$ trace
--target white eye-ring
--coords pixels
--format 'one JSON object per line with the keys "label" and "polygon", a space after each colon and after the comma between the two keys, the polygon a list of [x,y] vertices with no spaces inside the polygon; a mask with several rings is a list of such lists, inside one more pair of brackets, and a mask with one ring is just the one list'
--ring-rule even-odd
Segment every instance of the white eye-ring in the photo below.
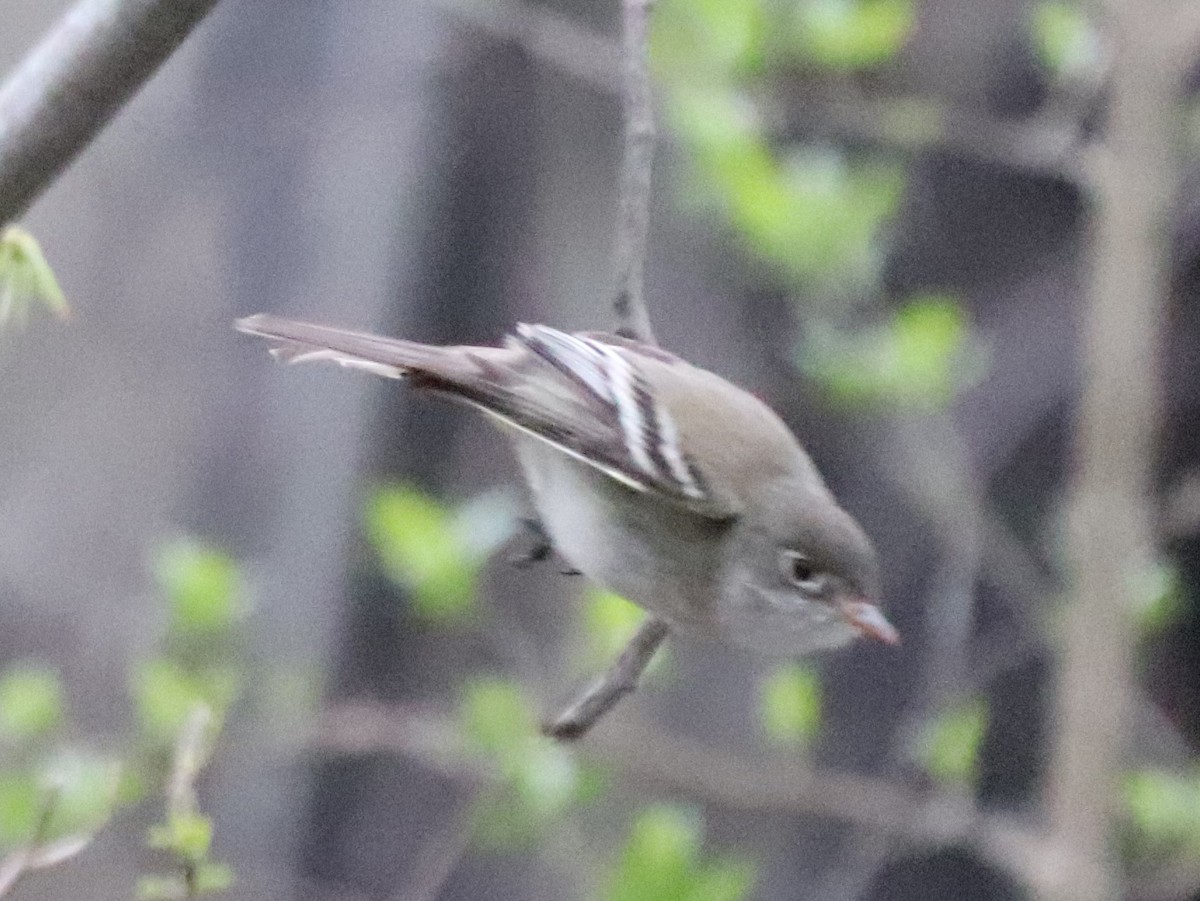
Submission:
{"label": "white eye-ring", "polygon": [[827,580],[824,574],[819,571],[809,558],[796,551],[786,550],[781,553],[781,566],[786,579],[807,594],[814,595],[819,595],[824,592]]}

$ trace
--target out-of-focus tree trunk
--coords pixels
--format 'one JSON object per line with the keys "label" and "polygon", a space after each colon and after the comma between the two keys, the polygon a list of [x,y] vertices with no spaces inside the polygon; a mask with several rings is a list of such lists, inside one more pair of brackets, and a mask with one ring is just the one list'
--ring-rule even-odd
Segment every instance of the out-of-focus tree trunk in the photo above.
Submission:
{"label": "out-of-focus tree trunk", "polygon": [[1051,775],[1052,840],[1040,877],[1041,896],[1049,901],[1114,901],[1123,894],[1113,838],[1129,735],[1134,632],[1132,591],[1136,576],[1152,561],[1152,463],[1160,410],[1160,345],[1167,284],[1167,213],[1178,175],[1173,143],[1179,120],[1174,107],[1182,74],[1182,53],[1174,52],[1185,4],[1114,0],[1108,5],[1114,54],[1105,134],[1090,163],[1094,184],[1090,292],[1082,312],[1083,390],[1075,440],[1075,471],[1070,503],[1068,552],[1073,599],[1065,621],[1058,703],[1058,735]]}

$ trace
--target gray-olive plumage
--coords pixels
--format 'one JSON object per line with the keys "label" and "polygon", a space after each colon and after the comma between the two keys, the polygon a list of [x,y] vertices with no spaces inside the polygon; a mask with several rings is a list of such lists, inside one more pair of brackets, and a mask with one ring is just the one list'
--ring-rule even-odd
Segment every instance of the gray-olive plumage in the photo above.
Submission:
{"label": "gray-olive plumage", "polygon": [[438,347],[261,315],[237,321],[237,329],[270,339],[275,357],[294,362],[325,360],[408,381],[416,388],[469,403],[491,416],[511,436],[543,524],[560,555],[586,575],[685,630],[766,652],[794,654],[841,645],[860,634],[894,644],[898,635],[877,607],[880,588],[875,552],[860,526],[839,506],[802,447],[776,414],[758,399],[716,375],[654,347],[601,333],[568,334],[543,326],[521,325],[502,347]]}

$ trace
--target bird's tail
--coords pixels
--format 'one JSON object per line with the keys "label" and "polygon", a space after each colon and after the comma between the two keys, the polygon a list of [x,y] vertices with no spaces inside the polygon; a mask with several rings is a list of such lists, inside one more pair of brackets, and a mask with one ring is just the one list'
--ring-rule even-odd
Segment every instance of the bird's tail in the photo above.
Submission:
{"label": "bird's tail", "polygon": [[292,363],[314,361],[330,361],[346,367],[360,369],[391,378],[401,378],[409,375],[427,374],[439,380],[453,382],[466,373],[457,371],[470,365],[459,348],[439,347],[277,317],[267,314],[257,314],[235,321],[235,328],[243,332],[264,337],[272,343],[271,354],[281,361]]}

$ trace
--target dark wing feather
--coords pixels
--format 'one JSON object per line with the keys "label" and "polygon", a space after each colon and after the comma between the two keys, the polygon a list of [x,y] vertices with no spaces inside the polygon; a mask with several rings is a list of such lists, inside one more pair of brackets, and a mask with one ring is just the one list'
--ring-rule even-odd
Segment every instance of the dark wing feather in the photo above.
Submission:
{"label": "dark wing feather", "polygon": [[387,376],[406,378],[413,386],[464,401],[582,461],[634,490],[650,492],[713,519],[728,519],[732,514],[709,494],[701,476],[680,446],[680,435],[669,411],[659,403],[637,367],[637,355],[599,335],[572,335],[539,325],[522,325],[506,347],[439,347],[261,315],[237,321],[236,328],[272,340],[274,356],[289,362],[325,360]]}

